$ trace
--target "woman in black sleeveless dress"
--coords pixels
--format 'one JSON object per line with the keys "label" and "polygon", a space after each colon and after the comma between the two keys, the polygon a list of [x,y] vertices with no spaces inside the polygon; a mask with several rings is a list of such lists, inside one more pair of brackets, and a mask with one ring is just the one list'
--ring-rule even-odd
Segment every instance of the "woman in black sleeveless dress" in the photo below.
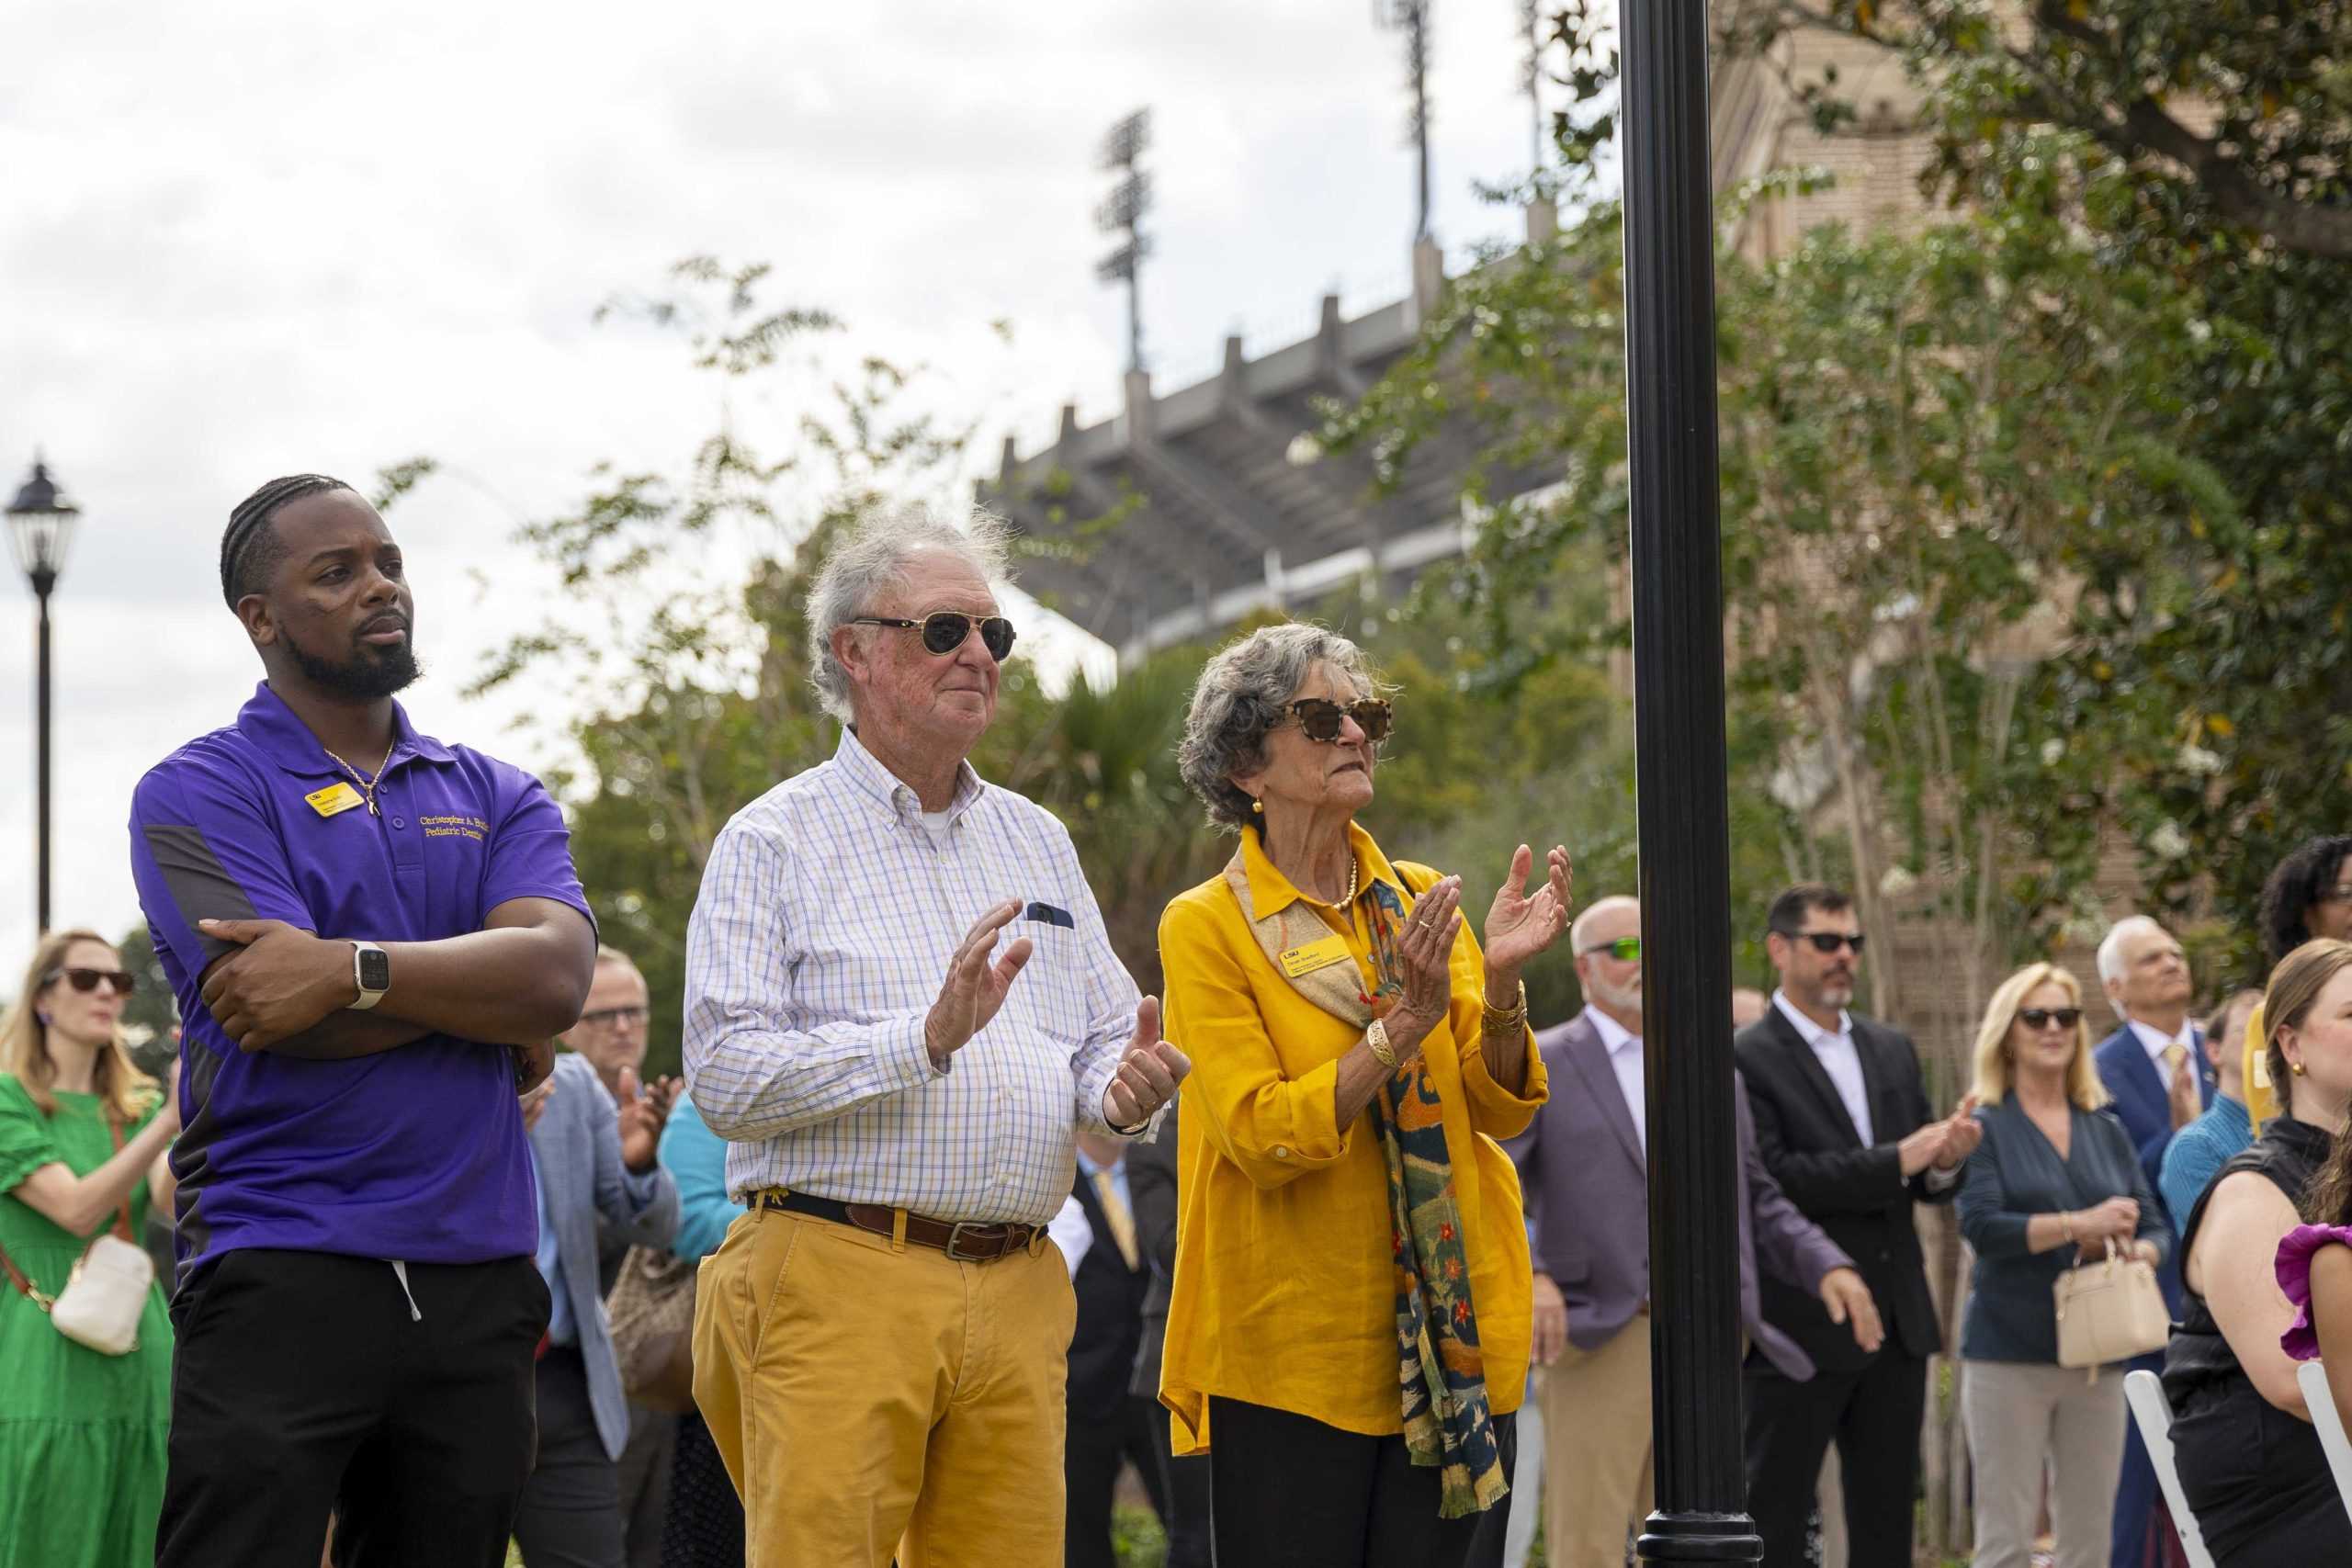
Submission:
{"label": "woman in black sleeveless dress", "polygon": [[2271,1081],[2286,1088],[2287,1108],[2249,1148],[2229,1161],[2191,1213],[2181,1237],[2188,1303],[2169,1344],[2163,1382],[2176,1416],[2171,1434],[2181,1486],[2218,1568],[2284,1568],[2290,1564],[2352,1563],[2352,1526],[2303,1404],[2293,1362],[2279,1344],[2296,1314],[2276,1284],[2273,1266],[2278,1241],[2300,1222],[2299,1205],[2345,1120],[2352,1088],[2352,1032],[2322,1023],[2313,1005],[2339,975],[2352,970],[2352,943],[2317,941],[2292,953],[2273,972],[2264,1010]]}

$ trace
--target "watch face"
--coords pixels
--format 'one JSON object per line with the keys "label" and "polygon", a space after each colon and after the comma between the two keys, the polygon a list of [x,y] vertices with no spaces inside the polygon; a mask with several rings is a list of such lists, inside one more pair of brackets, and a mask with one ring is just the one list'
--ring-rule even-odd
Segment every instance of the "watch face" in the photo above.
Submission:
{"label": "watch face", "polygon": [[357,956],[359,980],[363,989],[373,992],[388,989],[390,983],[389,960],[387,953],[378,950],[361,950]]}

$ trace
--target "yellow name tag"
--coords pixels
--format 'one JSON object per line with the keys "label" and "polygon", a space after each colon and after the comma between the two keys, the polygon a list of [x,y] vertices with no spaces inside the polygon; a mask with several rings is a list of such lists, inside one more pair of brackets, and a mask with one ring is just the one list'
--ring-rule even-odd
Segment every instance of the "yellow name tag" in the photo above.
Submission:
{"label": "yellow name tag", "polygon": [[1344,939],[1334,935],[1282,952],[1279,960],[1288,977],[1296,978],[1340,963],[1350,961],[1351,956]]}
{"label": "yellow name tag", "polygon": [[347,783],[339,782],[332,785],[306,795],[303,799],[323,818],[364,805],[363,796]]}

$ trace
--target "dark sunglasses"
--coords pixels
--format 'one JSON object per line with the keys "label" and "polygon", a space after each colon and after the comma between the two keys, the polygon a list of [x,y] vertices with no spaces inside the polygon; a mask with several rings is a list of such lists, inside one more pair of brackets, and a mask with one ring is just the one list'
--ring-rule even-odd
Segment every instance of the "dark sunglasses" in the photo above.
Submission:
{"label": "dark sunglasses", "polygon": [[1842,946],[1849,946],[1858,956],[1863,952],[1866,941],[1865,934],[1820,931],[1782,931],[1779,934],[1792,942],[1801,941],[1808,942],[1815,950],[1825,954],[1835,954]]}
{"label": "dark sunglasses", "polygon": [[936,611],[919,620],[899,617],[855,616],[850,624],[876,626],[899,629],[921,629],[923,648],[933,655],[948,655],[961,647],[976,626],[991,660],[1001,663],[1008,657],[1016,637],[1012,623],[1001,616],[978,617],[956,612]]}
{"label": "dark sunglasses", "polygon": [[1300,699],[1286,705],[1285,709],[1295,720],[1307,740],[1332,744],[1340,739],[1343,719],[1352,718],[1369,742],[1379,744],[1391,735],[1395,717],[1392,705],[1385,700],[1367,699],[1345,705],[1323,699]]}
{"label": "dark sunglasses", "polygon": [[75,967],[51,970],[42,977],[41,986],[45,987],[62,978],[67,981],[75,991],[86,994],[95,992],[102,983],[110,985],[116,996],[121,998],[130,996],[135,987],[135,977],[131,973]]}
{"label": "dark sunglasses", "polygon": [[1626,937],[1590,945],[1581,951],[1588,955],[1606,953],[1621,962],[1638,961],[1642,955],[1642,940],[1638,937]]}
{"label": "dark sunglasses", "polygon": [[627,1006],[595,1010],[582,1013],[578,1021],[581,1024],[600,1027],[626,1024],[644,1025],[649,1016],[649,1010],[641,1006]]}
{"label": "dark sunglasses", "polygon": [[2054,1021],[2063,1028],[2071,1030],[2078,1024],[2083,1016],[2083,1009],[2073,1007],[2052,1010],[2034,1008],[2021,1009],[2017,1017],[2033,1030],[2040,1031]]}

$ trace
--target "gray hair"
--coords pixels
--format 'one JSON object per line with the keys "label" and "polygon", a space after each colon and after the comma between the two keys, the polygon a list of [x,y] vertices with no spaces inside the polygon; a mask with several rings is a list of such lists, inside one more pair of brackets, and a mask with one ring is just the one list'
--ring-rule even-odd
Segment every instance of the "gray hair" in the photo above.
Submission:
{"label": "gray hair", "polygon": [[2124,978],[2129,967],[2123,949],[2133,937],[2150,930],[2164,935],[2164,929],[2158,921],[2146,915],[2135,914],[2124,918],[2111,928],[2097,950],[2097,970],[2103,985],[2117,983]]}
{"label": "gray hair", "polygon": [[848,676],[832,649],[831,633],[871,611],[876,595],[904,582],[909,564],[918,555],[935,552],[956,558],[991,584],[1008,580],[1012,529],[1003,520],[975,508],[959,528],[920,502],[871,510],[855,521],[827,553],[808,595],[811,687],[824,710],[846,726],[854,721]]}
{"label": "gray hair", "polygon": [[1329,663],[1347,674],[1367,694],[1395,690],[1381,683],[1364,654],[1352,641],[1325,628],[1299,622],[1265,626],[1217,652],[1204,669],[1192,696],[1177,761],[1183,782],[1205,805],[1210,824],[1236,831],[1251,819],[1251,797],[1232,782],[1233,774],[1251,772],[1265,764],[1264,739],[1284,716],[1284,707],[1317,664]]}
{"label": "gray hair", "polygon": [[1577,915],[1572,923],[1569,933],[1571,959],[1582,956],[1592,922],[1598,916],[1621,908],[1639,909],[1638,898],[1624,895],[1611,895],[1596,900]]}

